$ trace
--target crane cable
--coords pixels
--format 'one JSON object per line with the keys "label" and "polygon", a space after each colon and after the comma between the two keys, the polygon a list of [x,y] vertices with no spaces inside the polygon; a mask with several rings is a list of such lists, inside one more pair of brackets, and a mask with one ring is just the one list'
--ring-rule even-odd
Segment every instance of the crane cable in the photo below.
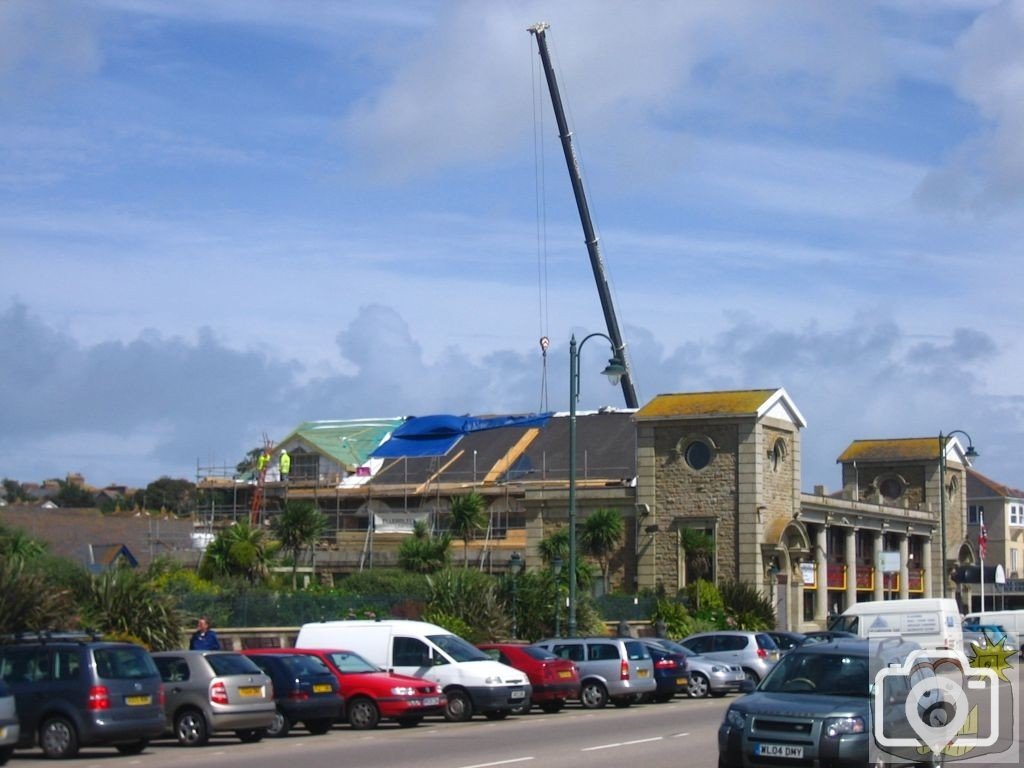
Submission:
{"label": "crane cable", "polygon": [[550,343],[548,334],[549,322],[548,295],[548,269],[546,223],[546,181],[544,159],[543,107],[538,108],[539,101],[543,96],[543,86],[538,89],[538,83],[542,75],[537,68],[532,39],[528,37],[531,66],[534,147],[537,259],[538,281],[538,319],[540,336],[539,341],[542,353],[540,400],[539,412],[546,412],[548,408],[548,380],[547,354]]}

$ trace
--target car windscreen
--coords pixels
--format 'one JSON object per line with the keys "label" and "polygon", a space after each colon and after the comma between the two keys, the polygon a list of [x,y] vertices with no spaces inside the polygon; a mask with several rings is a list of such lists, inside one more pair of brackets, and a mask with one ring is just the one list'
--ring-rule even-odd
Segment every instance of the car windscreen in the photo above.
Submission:
{"label": "car windscreen", "polygon": [[488,656],[474,646],[456,635],[428,635],[428,639],[452,658],[455,662],[484,661],[490,660]]}
{"label": "car windscreen", "polygon": [[213,653],[205,656],[207,662],[216,675],[221,676],[247,674],[245,675],[262,674],[262,670],[246,656],[234,653]]}
{"label": "car windscreen", "polygon": [[338,669],[341,673],[358,673],[379,672],[379,668],[373,665],[368,661],[356,653],[348,651],[333,651],[328,654],[332,662]]}
{"label": "car windscreen", "polygon": [[150,677],[159,677],[159,673],[152,659],[146,651],[139,647],[125,646],[95,648],[93,652],[98,676],[105,679],[142,679]]}
{"label": "car windscreen", "polygon": [[545,661],[558,660],[559,657],[544,649],[534,646],[523,646],[521,650],[525,654],[539,661]]}
{"label": "car windscreen", "polygon": [[848,653],[803,653],[794,650],[782,658],[765,678],[757,689],[761,692],[840,696],[858,696],[867,697],[869,693],[869,667],[867,657]]}

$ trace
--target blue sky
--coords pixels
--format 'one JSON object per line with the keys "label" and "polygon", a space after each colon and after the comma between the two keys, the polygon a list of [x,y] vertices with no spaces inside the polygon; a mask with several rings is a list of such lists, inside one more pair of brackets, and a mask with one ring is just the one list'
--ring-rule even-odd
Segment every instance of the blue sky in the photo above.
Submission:
{"label": "blue sky", "polygon": [[[194,477],[197,464],[233,464],[265,434],[278,440],[304,419],[534,411],[544,407],[539,336],[548,335],[547,408],[568,408],[568,339],[605,328],[529,24],[551,22],[548,33],[641,402],[659,393],[784,386],[806,417],[802,486],[839,486],[835,457],[854,439],[923,436],[966,429],[982,454],[976,468],[1002,483],[1024,487],[1024,361],[1021,337],[1024,158],[1024,3],[969,0],[863,2],[355,2],[224,0],[5,0],[0,12],[0,475],[30,482],[82,471],[92,483],[143,484],[162,475]],[[608,357],[596,338],[583,349],[581,409],[623,402],[598,374]]]}

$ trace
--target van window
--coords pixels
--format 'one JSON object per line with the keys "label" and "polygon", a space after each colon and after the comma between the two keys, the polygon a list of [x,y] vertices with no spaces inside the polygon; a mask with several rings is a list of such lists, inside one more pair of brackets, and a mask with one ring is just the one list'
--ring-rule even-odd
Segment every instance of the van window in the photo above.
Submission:
{"label": "van window", "polygon": [[625,645],[627,654],[629,660],[641,660],[651,658],[651,655],[646,645],[640,642],[634,641],[626,641]]}
{"label": "van window", "polygon": [[59,681],[74,680],[78,678],[80,670],[80,656],[77,650],[56,650],[53,655],[53,661],[54,665],[53,674],[54,679]]}
{"label": "van window", "polygon": [[394,666],[412,666],[417,667],[428,666],[430,662],[429,647],[423,642],[415,638],[405,637],[394,637],[393,642],[393,651],[392,658]]}
{"label": "van window", "polygon": [[480,650],[458,636],[449,634],[427,636],[429,640],[451,657],[457,663],[473,661],[485,661],[489,658]]}
{"label": "van window", "polygon": [[829,625],[829,629],[835,631],[843,631],[858,634],[859,617],[855,615],[851,616],[839,616]]}
{"label": "van window", "polygon": [[119,647],[99,648],[94,649],[97,672],[99,677],[109,679],[141,679],[149,677],[158,677],[159,673],[154,663],[148,653],[140,647],[130,646]]}
{"label": "van window", "polygon": [[552,649],[554,654],[561,658],[579,662],[584,660],[584,647],[580,644],[555,644]]}
{"label": "van window", "polygon": [[608,643],[597,643],[588,645],[588,660],[593,661],[597,661],[620,660],[620,652],[616,645]]}

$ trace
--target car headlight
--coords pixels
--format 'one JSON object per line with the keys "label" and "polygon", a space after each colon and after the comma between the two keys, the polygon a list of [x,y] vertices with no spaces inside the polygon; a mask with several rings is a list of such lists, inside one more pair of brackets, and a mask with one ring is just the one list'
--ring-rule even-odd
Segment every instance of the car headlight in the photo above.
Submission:
{"label": "car headlight", "polygon": [[391,694],[397,696],[410,696],[416,694],[416,690],[412,687],[407,687],[400,686],[391,688]]}
{"label": "car headlight", "polygon": [[488,676],[485,680],[485,684],[490,685],[502,685],[504,680],[499,676]]}
{"label": "car headlight", "polygon": [[844,717],[840,718],[829,718],[824,721],[824,732],[830,738],[837,738],[842,735],[847,734],[857,734],[866,732],[865,720],[861,717]]}
{"label": "car headlight", "polygon": [[731,708],[727,710],[725,717],[725,722],[730,726],[737,729],[742,730],[745,724],[746,714],[739,710]]}
{"label": "car headlight", "polygon": [[710,671],[717,674],[726,671],[726,668],[721,666],[715,665],[710,666]]}

